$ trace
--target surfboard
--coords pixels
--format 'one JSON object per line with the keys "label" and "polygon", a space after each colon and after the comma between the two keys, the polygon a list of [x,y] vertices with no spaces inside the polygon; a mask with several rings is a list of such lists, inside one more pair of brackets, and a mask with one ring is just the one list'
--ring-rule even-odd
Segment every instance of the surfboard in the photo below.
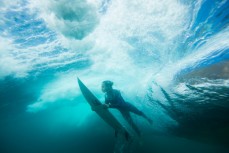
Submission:
{"label": "surfboard", "polygon": [[78,84],[81,91],[84,97],[91,107],[93,111],[95,111],[98,116],[105,121],[108,125],[112,127],[115,131],[116,132],[121,134],[128,140],[130,136],[126,129],[125,128],[114,116],[107,108],[104,108],[103,104],[98,100],[90,90],[86,87],[82,81],[78,78]]}

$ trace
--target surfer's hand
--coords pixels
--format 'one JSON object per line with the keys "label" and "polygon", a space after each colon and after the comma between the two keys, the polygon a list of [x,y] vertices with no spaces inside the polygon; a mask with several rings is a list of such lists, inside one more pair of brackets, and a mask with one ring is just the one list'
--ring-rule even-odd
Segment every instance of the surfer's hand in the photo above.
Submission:
{"label": "surfer's hand", "polygon": [[109,104],[103,104],[104,109],[105,109],[109,108]]}

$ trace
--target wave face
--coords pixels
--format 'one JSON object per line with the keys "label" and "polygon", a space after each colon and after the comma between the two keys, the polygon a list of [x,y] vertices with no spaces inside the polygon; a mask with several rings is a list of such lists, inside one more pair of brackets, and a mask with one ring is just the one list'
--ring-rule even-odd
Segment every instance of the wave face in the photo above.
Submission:
{"label": "wave face", "polygon": [[[115,88],[119,89],[126,100],[131,102],[154,120],[154,124],[151,128],[144,120],[136,116],[134,121],[146,132],[157,131],[200,141],[204,137],[214,143],[218,142],[227,146],[228,131],[229,91],[229,0],[198,0],[194,1],[178,0],[88,0],[17,0],[10,2],[6,0],[2,0],[0,6],[0,115],[1,124],[0,131],[0,136],[5,146],[0,149],[13,152],[17,149],[27,152],[43,152],[38,144],[48,147],[48,152],[57,152],[57,150],[88,152],[95,148],[100,152],[112,152],[113,142],[111,131],[92,111],[81,94],[76,80],[79,76],[100,100],[105,100],[100,88],[102,80],[113,80]],[[112,110],[121,122],[125,123],[117,111]],[[61,144],[59,148],[55,150],[55,144]],[[97,142],[99,136],[105,138]],[[82,147],[89,143],[91,147]],[[91,132],[91,126],[100,128],[95,128]],[[67,142],[63,142],[63,137]],[[103,147],[105,143],[108,147]]]}

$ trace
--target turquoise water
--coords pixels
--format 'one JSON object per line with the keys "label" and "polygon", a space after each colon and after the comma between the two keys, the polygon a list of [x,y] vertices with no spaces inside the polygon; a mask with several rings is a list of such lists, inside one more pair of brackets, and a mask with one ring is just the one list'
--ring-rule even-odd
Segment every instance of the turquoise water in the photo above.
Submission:
{"label": "turquoise water", "polygon": [[[194,151],[186,148],[201,148],[198,144],[204,145],[207,150],[212,147],[220,148],[227,148],[229,132],[229,45],[229,0],[198,0],[194,1],[180,0],[132,0],[42,0],[38,1],[26,0],[17,0],[13,1],[1,0],[0,9],[0,125],[0,152],[25,152],[69,153],[74,152],[81,153],[114,152],[120,143],[115,140],[114,131],[101,120],[91,109],[81,94],[77,82],[78,76],[100,100],[104,102],[104,96],[100,87],[103,80],[113,80],[115,88],[120,90],[124,98],[142,110],[153,119],[154,124],[150,125],[140,117],[133,115],[134,119],[145,137],[145,144],[141,147],[134,144],[128,149],[122,152],[138,151],[136,152],[162,152],[163,148],[174,148],[173,152]],[[131,130],[116,110],[110,110],[127,128]],[[184,150],[178,150],[185,141]]]}

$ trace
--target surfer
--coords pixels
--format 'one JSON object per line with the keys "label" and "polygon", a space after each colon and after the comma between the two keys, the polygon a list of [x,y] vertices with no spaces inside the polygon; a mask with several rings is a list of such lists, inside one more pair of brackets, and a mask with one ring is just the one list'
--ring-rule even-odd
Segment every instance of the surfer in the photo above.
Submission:
{"label": "surfer", "polygon": [[102,92],[106,93],[105,94],[105,102],[104,107],[107,108],[114,108],[118,109],[121,113],[122,115],[125,119],[131,126],[136,132],[139,136],[141,135],[140,131],[133,121],[133,120],[130,115],[130,111],[131,112],[143,117],[144,118],[145,118],[151,125],[153,121],[149,118],[141,111],[138,109],[133,105],[125,101],[118,90],[114,89],[113,88],[113,82],[108,80],[102,82]]}

